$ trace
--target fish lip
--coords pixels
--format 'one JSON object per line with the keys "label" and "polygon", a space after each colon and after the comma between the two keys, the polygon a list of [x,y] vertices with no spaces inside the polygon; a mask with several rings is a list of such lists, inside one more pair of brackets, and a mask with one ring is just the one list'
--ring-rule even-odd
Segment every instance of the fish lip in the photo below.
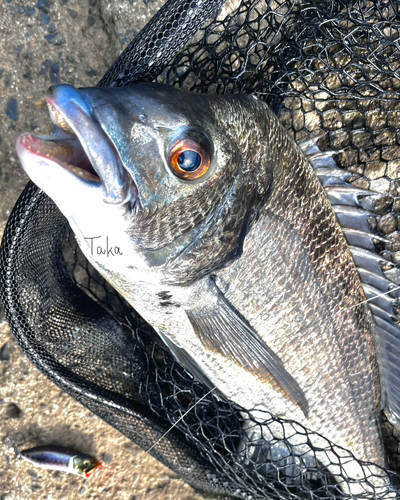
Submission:
{"label": "fish lip", "polygon": [[[72,111],[85,122],[83,127],[79,125],[78,120],[71,119],[70,115],[59,104],[52,88],[50,88],[45,97],[48,104],[59,114],[69,127],[79,142],[89,160],[101,183],[105,194],[104,198],[104,202],[116,205],[125,205],[129,203],[132,207],[137,204],[138,190],[136,185],[120,159],[111,140],[99,121],[96,120],[92,113],[92,108],[86,110],[84,105],[72,98],[70,103]],[[96,161],[93,161],[94,149],[82,135],[88,132],[90,134],[91,132],[95,133],[96,139],[96,146],[102,145],[106,154],[113,157],[109,159],[107,173],[104,167],[100,167]],[[114,169],[114,176],[107,175],[113,170],[111,167],[112,163],[118,167]],[[72,87],[69,88],[80,97],[81,97],[77,90]],[[117,172],[115,176],[115,169]]]}
{"label": "fish lip", "polygon": [[[67,162],[62,161],[59,157],[41,152],[33,146],[39,141],[46,144],[60,142],[62,148],[63,140],[67,138],[69,143],[71,140],[71,135],[64,135],[60,133],[49,136],[43,136],[27,133],[23,133],[18,137],[16,146],[17,152],[20,156],[24,153],[31,155],[36,156],[49,162],[55,163],[72,174],[85,181],[95,183],[97,184],[101,182],[100,179],[96,173],[78,166]],[[76,143],[80,144],[76,137]]]}

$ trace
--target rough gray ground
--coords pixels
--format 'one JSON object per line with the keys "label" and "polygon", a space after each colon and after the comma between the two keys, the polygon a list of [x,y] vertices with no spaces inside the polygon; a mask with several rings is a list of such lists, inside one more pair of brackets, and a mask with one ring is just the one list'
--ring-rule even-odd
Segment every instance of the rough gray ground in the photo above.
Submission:
{"label": "rough gray ground", "polygon": [[[17,500],[38,499],[66,500],[80,498],[145,500],[193,500],[197,498],[192,489],[174,476],[170,471],[142,452],[127,439],[81,406],[40,374],[21,353],[11,334],[0,310],[0,498]],[[28,179],[19,165],[14,149],[16,138],[22,132],[31,130],[40,135],[49,131],[48,109],[36,105],[47,88],[53,83],[68,83],[79,86],[94,86],[127,44],[155,13],[165,0],[144,1],[140,0],[3,0],[0,6],[0,240],[11,210]],[[105,465],[95,478],[86,479],[33,468],[24,462],[15,460],[12,451],[1,443],[5,436],[11,436],[21,448],[43,444],[58,444],[76,448],[103,459]]]}

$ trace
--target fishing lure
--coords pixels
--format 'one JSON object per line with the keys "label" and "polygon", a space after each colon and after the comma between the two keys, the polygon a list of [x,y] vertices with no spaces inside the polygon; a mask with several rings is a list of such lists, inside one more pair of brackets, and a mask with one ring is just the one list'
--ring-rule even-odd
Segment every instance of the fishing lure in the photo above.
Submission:
{"label": "fishing lure", "polygon": [[10,438],[7,439],[13,447],[17,457],[33,465],[44,469],[61,471],[67,473],[89,477],[102,466],[101,462],[87,454],[80,453],[76,451],[58,446],[39,446],[20,451],[16,447]]}

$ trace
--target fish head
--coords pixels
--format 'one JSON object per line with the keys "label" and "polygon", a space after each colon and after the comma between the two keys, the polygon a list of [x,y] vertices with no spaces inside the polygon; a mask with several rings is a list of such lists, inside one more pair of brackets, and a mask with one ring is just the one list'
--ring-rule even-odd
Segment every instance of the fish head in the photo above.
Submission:
{"label": "fish head", "polygon": [[237,249],[241,233],[258,193],[266,191],[271,183],[272,169],[259,160],[262,148],[260,127],[256,127],[257,115],[267,107],[250,96],[212,96],[195,94],[161,84],[137,84],[131,87],[104,89],[77,89],[68,85],[60,85],[49,88],[46,98],[55,129],[53,135],[42,137],[24,133],[17,141],[17,151],[24,169],[34,182],[50,196],[68,220],[84,253],[103,270],[112,266],[108,254],[93,255],[93,239],[103,237],[133,262],[137,269],[158,271],[158,276],[180,276],[178,280],[192,280],[220,265]]}
{"label": "fish head", "polygon": [[92,457],[88,455],[77,455],[73,457],[72,468],[76,474],[84,474],[87,478],[91,476],[95,471],[102,467],[102,463]]}

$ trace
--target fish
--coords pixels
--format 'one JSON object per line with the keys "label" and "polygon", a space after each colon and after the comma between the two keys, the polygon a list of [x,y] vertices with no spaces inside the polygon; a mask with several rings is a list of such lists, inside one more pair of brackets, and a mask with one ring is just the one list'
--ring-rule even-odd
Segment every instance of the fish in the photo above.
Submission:
{"label": "fish", "polygon": [[[69,85],[55,85],[45,94],[55,132],[50,136],[21,135],[17,141],[17,152],[26,174],[54,201],[68,220],[83,253],[97,270],[158,333],[180,363],[215,392],[249,410],[258,422],[266,420],[265,412],[299,423],[311,431],[310,438],[314,447],[326,448],[326,439],[352,453],[357,460],[369,462],[370,483],[358,485],[366,470],[354,459],[338,467],[335,452],[316,453],[319,462],[337,475],[343,472],[355,482],[341,486],[354,494],[386,493],[392,487],[384,470],[385,458],[380,429],[380,411],[385,408],[396,424],[400,422],[397,361],[387,351],[400,352],[400,331],[393,320],[390,300],[383,299],[372,314],[355,261],[370,262],[373,269],[364,274],[373,295],[377,282],[391,289],[378,264],[365,249],[372,241],[366,221],[369,215],[361,205],[371,194],[345,184],[349,174],[337,168],[331,154],[320,152],[315,139],[296,145],[264,101],[252,95],[202,95],[160,84],[141,83],[125,88],[75,88]],[[273,431],[274,437],[285,438],[285,425],[280,425]],[[301,455],[305,448],[296,440],[292,441]],[[353,255],[345,236],[353,242]]]}
{"label": "fish", "polygon": [[19,451],[9,437],[8,439],[12,445],[16,454],[17,458],[21,459],[35,466],[48,470],[53,470],[78,475],[83,475],[88,478],[96,471],[102,467],[102,463],[93,457],[73,450],[58,446],[39,446]]}

